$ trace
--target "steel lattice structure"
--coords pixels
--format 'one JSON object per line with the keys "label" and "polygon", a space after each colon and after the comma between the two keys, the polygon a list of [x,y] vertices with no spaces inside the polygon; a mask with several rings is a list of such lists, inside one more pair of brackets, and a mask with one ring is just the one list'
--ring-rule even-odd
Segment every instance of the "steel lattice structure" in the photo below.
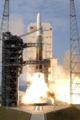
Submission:
{"label": "steel lattice structure", "polygon": [[74,0],[70,0],[70,92],[71,104],[73,102],[73,98],[76,98],[79,94],[80,96],[80,88],[79,90],[80,86],[80,80],[79,82],[80,76],[80,42],[78,28],[76,14],[75,1]]}
{"label": "steel lattice structure", "polygon": [[4,8],[2,17],[1,28],[1,34],[4,32],[8,32],[9,30],[9,0],[5,0],[4,4]]}

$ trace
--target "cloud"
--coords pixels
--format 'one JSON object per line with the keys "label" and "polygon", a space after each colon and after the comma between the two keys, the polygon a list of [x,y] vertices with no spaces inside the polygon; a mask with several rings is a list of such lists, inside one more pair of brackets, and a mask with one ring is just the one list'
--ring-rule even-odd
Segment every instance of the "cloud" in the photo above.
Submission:
{"label": "cloud", "polygon": [[10,19],[10,32],[13,34],[19,35],[23,34],[24,30],[24,26],[23,19],[19,16],[12,16]]}

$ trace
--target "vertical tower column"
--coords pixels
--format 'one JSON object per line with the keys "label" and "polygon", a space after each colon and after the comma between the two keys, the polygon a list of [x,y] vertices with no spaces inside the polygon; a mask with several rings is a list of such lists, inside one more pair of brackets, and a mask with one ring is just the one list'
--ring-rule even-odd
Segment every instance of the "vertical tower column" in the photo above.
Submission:
{"label": "vertical tower column", "polygon": [[3,39],[2,43],[3,41],[2,52],[2,106],[17,106],[18,100],[18,77],[19,75],[22,71],[22,62],[23,58],[22,57],[23,52],[22,45],[23,47],[23,43],[22,39],[19,38],[19,37],[11,35],[11,33],[7,32],[8,33],[4,33],[3,35]]}
{"label": "vertical tower column", "polygon": [[79,81],[80,77],[80,42],[78,28],[76,16],[76,12],[74,0],[70,0],[70,91],[71,103],[75,102],[73,101],[75,97],[75,101],[77,98],[80,102],[80,96],[79,98],[80,94],[80,79]]}

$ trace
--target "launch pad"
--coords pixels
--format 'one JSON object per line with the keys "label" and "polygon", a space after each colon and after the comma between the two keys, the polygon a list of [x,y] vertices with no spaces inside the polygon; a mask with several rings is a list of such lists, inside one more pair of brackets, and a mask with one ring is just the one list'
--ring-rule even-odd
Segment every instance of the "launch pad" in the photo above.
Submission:
{"label": "launch pad", "polygon": [[62,103],[55,105],[22,105],[16,108],[12,108],[15,109],[26,112],[33,114],[43,114],[48,113],[53,111],[57,111],[65,108],[68,108],[70,105],[64,103],[60,104]]}
{"label": "launch pad", "polygon": [[[37,39],[36,43],[25,43],[22,41],[24,40],[19,37],[15,35],[13,35],[9,32],[7,32],[3,33],[3,38],[2,36],[3,41],[2,46],[2,106],[6,106],[13,107],[18,105],[18,91],[19,87],[18,78],[19,76],[22,72],[23,66],[27,65],[28,64],[35,64],[35,72],[39,72],[44,73],[45,79],[46,84],[48,81],[48,77],[47,79],[48,73],[48,68],[50,65],[50,60],[48,59],[43,59],[43,38],[42,33],[41,18],[39,13],[38,12],[37,19],[37,30],[38,28],[37,35]],[[24,61],[23,58],[23,50],[29,47],[36,47],[36,59],[34,60],[29,60]],[[39,83],[38,84],[39,86]]]}
{"label": "launch pad", "polygon": [[30,105],[25,106],[21,106],[16,108],[11,108],[13,109],[24,112],[31,114],[30,120],[51,120],[49,119],[48,119],[47,114],[52,113],[54,113],[61,110],[69,108],[69,105],[65,104],[62,105],[62,104],[59,105],[50,105],[36,106],[35,105],[29,106]]}

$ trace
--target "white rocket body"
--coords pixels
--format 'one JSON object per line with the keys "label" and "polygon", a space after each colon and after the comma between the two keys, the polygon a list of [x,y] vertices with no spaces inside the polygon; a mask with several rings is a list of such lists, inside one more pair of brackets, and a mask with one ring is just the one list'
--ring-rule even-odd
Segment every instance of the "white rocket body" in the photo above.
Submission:
{"label": "white rocket body", "polygon": [[[39,12],[37,15],[37,39],[36,43],[37,41],[36,54],[36,60],[38,61],[42,61],[43,57],[43,50],[42,52],[43,48],[43,44],[42,46],[43,38],[42,31],[41,20],[41,16]],[[36,69],[38,72],[42,72],[42,68],[43,68],[42,64],[38,64],[36,65]]]}
{"label": "white rocket body", "polygon": [[37,15],[37,36],[41,36],[42,34],[42,29],[41,20],[41,16],[39,12]]}

